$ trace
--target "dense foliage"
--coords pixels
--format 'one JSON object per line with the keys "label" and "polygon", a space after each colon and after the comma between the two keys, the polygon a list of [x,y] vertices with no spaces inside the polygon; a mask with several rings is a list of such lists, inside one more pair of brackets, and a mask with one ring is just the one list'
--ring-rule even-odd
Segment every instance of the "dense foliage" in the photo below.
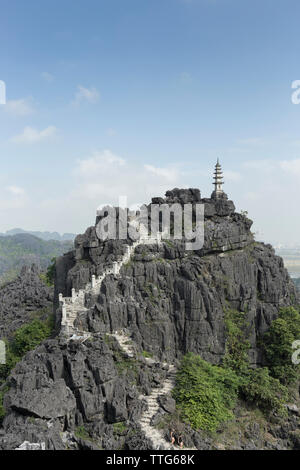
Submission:
{"label": "dense foliage", "polygon": [[56,269],[56,258],[54,258],[51,260],[51,264],[49,264],[45,273],[41,273],[40,276],[41,279],[47,286],[52,287],[54,286],[54,282]]}
{"label": "dense foliage", "polygon": [[234,371],[213,365],[203,360],[199,356],[189,353],[183,358],[177,377],[176,386],[173,393],[177,403],[182,413],[183,419],[187,421],[196,429],[200,428],[210,431],[214,431],[220,423],[232,417],[232,409],[235,403],[239,384],[239,380]]}
{"label": "dense foliage", "polygon": [[285,414],[284,402],[286,402],[288,398],[288,390],[276,379],[271,376],[268,368],[264,367],[263,368],[249,369],[248,373],[244,380],[242,380],[239,392],[241,397],[245,399],[248,403],[252,403],[263,411],[267,412],[274,411],[280,414]]}
{"label": "dense foliage", "polygon": [[285,308],[280,310],[278,317],[272,324],[263,339],[263,347],[270,366],[254,369],[250,367],[248,356],[250,344],[248,339],[250,332],[245,313],[232,310],[227,310],[225,314],[225,322],[227,334],[226,351],[222,365],[218,366],[211,365],[196,355],[189,353],[183,359],[178,373],[174,394],[177,404],[177,408],[183,420],[191,424],[193,428],[213,431],[217,429],[220,424],[233,416],[232,411],[238,397],[257,407],[265,413],[275,412],[282,415],[287,411],[284,405],[288,400],[289,396],[287,385],[299,378],[299,366],[292,364],[291,357],[293,352],[292,345],[293,341],[300,339],[300,312],[294,308]]}
{"label": "dense foliage", "polygon": [[47,268],[46,274],[46,278],[48,285],[53,286],[54,284],[55,275],[56,271],[56,258],[52,258],[51,263]]}
{"label": "dense foliage", "polygon": [[299,378],[300,370],[300,365],[293,364],[291,359],[293,352],[292,346],[293,342],[300,339],[300,311],[292,307],[288,308],[282,308],[280,311],[277,319],[273,321],[269,329],[264,335],[262,341],[263,348],[268,364],[272,376],[278,379],[284,384],[288,384],[293,382]]}
{"label": "dense foliage", "polygon": [[223,366],[234,370],[240,374],[244,372],[248,369],[248,353],[250,346],[248,338],[249,336],[249,326],[247,323],[244,312],[231,309],[227,309],[225,313],[226,339],[226,349],[223,362]]}
{"label": "dense foliage", "polygon": [[27,352],[34,349],[38,345],[46,338],[50,336],[52,329],[52,320],[45,322],[35,319],[27,325],[25,325],[16,331],[14,335],[14,340],[12,346],[13,351],[17,356],[21,357]]}
{"label": "dense foliage", "polygon": [[52,332],[54,324],[52,315],[45,320],[35,319],[28,324],[23,326],[15,331],[13,339],[10,343],[6,342],[6,365],[0,365],[0,382],[6,379],[10,372],[14,367],[28,351],[32,350],[39,345],[42,341],[50,336]]}

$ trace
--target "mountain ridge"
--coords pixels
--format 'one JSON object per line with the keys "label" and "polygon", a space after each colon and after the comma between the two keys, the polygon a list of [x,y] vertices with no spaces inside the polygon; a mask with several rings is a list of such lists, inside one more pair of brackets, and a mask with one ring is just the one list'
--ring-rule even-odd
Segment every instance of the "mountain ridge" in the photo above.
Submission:
{"label": "mountain ridge", "polygon": [[33,235],[43,240],[47,241],[51,240],[64,241],[72,241],[76,238],[76,234],[68,233],[61,234],[57,232],[41,231],[35,231],[25,230],[21,228],[15,228],[13,229],[8,230],[4,233],[0,233],[0,236],[9,236],[23,233]]}
{"label": "mountain ridge", "polygon": [[23,266],[30,266],[33,264],[37,265],[40,269],[45,270],[50,264],[52,259],[62,254],[72,248],[74,242],[68,241],[61,242],[54,240],[45,241],[33,235],[26,233],[21,233],[13,235],[0,236],[0,284],[10,280],[17,276]]}
{"label": "mountain ridge", "polygon": [[[228,311],[238,319],[241,313],[247,325],[249,346],[247,353],[250,367],[264,371],[265,360],[259,340],[277,318],[280,308],[299,305],[299,296],[280,258],[271,246],[255,242],[251,229],[252,222],[245,215],[236,213],[233,202],[227,200],[201,199],[200,191],[175,189],[167,192],[166,199],[153,199],[160,204],[202,202],[205,207],[205,232],[204,247],[191,253],[186,252],[184,240],[164,240],[160,243],[137,246],[126,264],[116,273],[106,269],[119,261],[132,239],[100,241],[93,225],[75,239],[74,249],[56,260],[54,309],[56,317],[56,333],[24,357],[12,372],[7,382],[9,389],[3,398],[6,412],[3,423],[3,438],[0,432],[0,448],[15,448],[25,441],[44,442],[47,449],[153,449],[154,443],[147,437],[153,426],[153,434],[164,439],[170,435],[169,417],[177,423],[175,403],[170,395],[159,396],[160,390],[171,389],[170,371],[178,368],[183,357],[188,353],[196,354],[219,373],[227,352],[228,336],[226,317]],[[275,423],[264,420],[262,425],[251,415],[245,430],[238,414],[235,419],[239,434],[226,444],[227,448],[248,449],[284,449],[299,448],[297,406],[292,405],[286,418]],[[78,309],[75,324],[79,332],[72,337],[61,330],[62,315],[61,294],[72,304],[73,298],[91,282],[92,276],[100,276],[103,272],[107,272],[97,292],[88,291],[84,298],[84,308]],[[180,423],[186,446],[199,449],[216,448],[212,438],[184,423]],[[154,432],[157,424],[163,425],[161,433]],[[237,413],[248,413],[247,405]]]}

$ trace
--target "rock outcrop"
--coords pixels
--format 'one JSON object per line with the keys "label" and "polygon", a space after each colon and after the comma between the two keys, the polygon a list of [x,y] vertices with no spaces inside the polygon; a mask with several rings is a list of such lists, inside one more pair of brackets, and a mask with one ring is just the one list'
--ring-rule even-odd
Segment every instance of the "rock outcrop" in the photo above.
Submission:
{"label": "rock outcrop", "polygon": [[[4,436],[0,439],[0,448],[17,448],[24,442],[45,442],[46,449],[85,448],[120,449],[150,449],[154,446],[143,428],[156,424],[148,406],[150,402],[158,415],[172,412],[172,399],[167,396],[152,400],[142,399],[142,395],[151,397],[152,389],[165,383],[168,391],[170,375],[164,363],[175,365],[185,352],[193,351],[212,363],[219,363],[224,355],[226,340],[224,314],[227,309],[245,311],[249,327],[251,344],[250,357],[253,366],[261,364],[262,360],[257,340],[276,317],[279,307],[298,303],[298,294],[284,267],[282,259],[276,256],[271,246],[255,242],[250,230],[252,223],[246,216],[236,213],[233,202],[226,199],[202,199],[198,189],[185,190],[175,189],[166,193],[166,198],[153,198],[153,204],[174,204],[203,203],[205,208],[205,235],[203,247],[197,251],[186,251],[185,240],[166,240],[161,243],[137,246],[129,261],[122,266],[118,274],[111,273],[105,276],[98,291],[86,293],[84,313],[75,319],[75,327],[89,335],[71,339],[62,335],[45,342],[34,351],[27,354],[10,375],[4,402],[7,412],[3,425]],[[55,305],[58,328],[61,321],[61,312],[58,295],[71,296],[72,289],[84,289],[94,276],[101,276],[105,269],[123,256],[127,245],[132,246],[132,239],[99,241],[94,225],[75,239],[75,249],[57,260],[56,268]],[[200,448],[209,448],[210,443],[195,432],[190,432],[188,446]],[[131,355],[116,333],[125,329],[128,335],[128,344],[132,344]],[[153,361],[146,361],[148,356],[155,357]]]}
{"label": "rock outcrop", "polygon": [[37,266],[33,265],[29,267],[24,266],[16,279],[8,283],[0,288],[0,339],[5,337],[10,338],[14,331],[32,319],[31,313],[48,309],[52,310],[53,300],[53,288],[47,286],[42,280],[40,276],[40,271]]}
{"label": "rock outcrop", "polygon": [[[280,306],[296,303],[297,294],[280,257],[275,256],[272,246],[255,242],[250,230],[252,222],[243,215],[236,213],[233,202],[226,200],[201,199],[199,190],[175,190],[167,192],[166,199],[154,198],[152,202],[163,204],[202,202],[205,207],[205,236],[203,249],[196,251],[185,251],[185,240],[169,240],[159,245],[138,245],[129,263],[121,269],[120,276],[106,276],[96,297],[87,300],[88,312],[78,319],[77,325],[86,331],[105,333],[128,327],[141,350],[146,350],[165,360],[171,362],[188,351],[199,353],[204,359],[218,363],[224,354],[225,338],[224,311],[229,308],[245,311],[252,328],[251,341],[251,359],[254,364],[261,360],[256,344],[257,339],[269,326]],[[75,251],[59,259],[57,266],[57,281],[56,296],[60,291],[65,295],[71,295],[71,288],[83,289],[93,275],[99,276],[110,264],[122,255],[125,246],[130,240],[109,240],[103,244],[97,237],[95,227],[90,227],[85,234],[77,237],[75,241]]]}

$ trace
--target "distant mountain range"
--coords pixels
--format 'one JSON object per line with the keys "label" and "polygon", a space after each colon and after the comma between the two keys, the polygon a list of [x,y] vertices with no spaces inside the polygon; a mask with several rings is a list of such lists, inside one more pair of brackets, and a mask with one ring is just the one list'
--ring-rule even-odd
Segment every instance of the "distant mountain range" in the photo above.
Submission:
{"label": "distant mountain range", "polygon": [[70,233],[64,233],[62,236],[60,233],[56,232],[52,232],[44,231],[45,232],[37,231],[27,231],[20,228],[15,228],[10,230],[9,230],[4,233],[0,233],[0,236],[10,236],[18,234],[28,234],[33,235],[43,240],[49,241],[50,240],[64,241],[69,240],[74,241],[76,234]]}
{"label": "distant mountain range", "polygon": [[60,256],[73,248],[73,241],[69,240],[62,241],[56,240],[43,240],[40,238],[29,233],[18,233],[14,235],[10,235],[0,236],[0,284],[1,284],[14,278],[18,275],[23,266],[30,266],[33,264],[37,265],[40,269],[45,270],[53,258]]}

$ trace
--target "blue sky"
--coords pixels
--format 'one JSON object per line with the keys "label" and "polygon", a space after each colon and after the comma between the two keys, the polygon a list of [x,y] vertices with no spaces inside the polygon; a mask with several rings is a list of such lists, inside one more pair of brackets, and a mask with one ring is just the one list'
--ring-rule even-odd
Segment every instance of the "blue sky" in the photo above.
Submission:
{"label": "blue sky", "polygon": [[204,197],[212,193],[211,172],[218,156],[225,171],[226,191],[239,209],[248,210],[260,238],[276,243],[295,243],[299,241],[300,220],[298,222],[300,163],[300,107],[291,103],[291,83],[300,78],[299,3],[295,0],[63,0],[1,0],[0,31],[0,80],[6,81],[7,105],[0,105],[0,232],[18,226],[26,229],[80,232],[93,223],[97,206],[103,203],[116,203],[119,195],[127,195],[129,203],[143,202],[173,187],[199,187]]}

